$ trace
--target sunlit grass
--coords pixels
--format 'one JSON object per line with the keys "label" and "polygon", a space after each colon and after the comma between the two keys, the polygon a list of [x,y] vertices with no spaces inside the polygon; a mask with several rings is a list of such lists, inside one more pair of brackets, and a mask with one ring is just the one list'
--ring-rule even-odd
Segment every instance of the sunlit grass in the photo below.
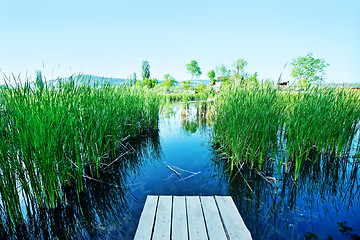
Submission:
{"label": "sunlit grass", "polygon": [[40,208],[51,208],[64,201],[64,195],[63,188],[70,185],[75,186],[78,192],[83,191],[83,180],[85,176],[97,177],[102,165],[114,158],[117,150],[123,139],[129,136],[133,137],[148,130],[157,129],[159,113],[159,100],[156,94],[141,88],[120,86],[115,87],[104,84],[100,86],[86,84],[86,79],[75,79],[71,78],[67,80],[59,80],[53,84],[38,88],[32,87],[27,83],[1,91],[0,108],[0,188],[2,208],[8,213],[12,222],[16,223],[22,220],[22,214],[20,208],[20,197]]}
{"label": "sunlit grass", "polygon": [[344,89],[326,89],[314,88],[301,92],[281,92],[269,86],[238,86],[226,86],[216,99],[216,118],[214,124],[214,131],[215,139],[230,156],[231,164],[239,166],[244,163],[248,163],[261,169],[264,164],[264,160],[276,161],[278,173],[283,169],[287,171],[292,169],[295,173],[295,180],[299,176],[302,161],[307,160],[310,153],[314,149],[317,153],[327,152],[338,157],[349,153],[355,134],[359,130],[360,110],[360,103],[358,93]]}

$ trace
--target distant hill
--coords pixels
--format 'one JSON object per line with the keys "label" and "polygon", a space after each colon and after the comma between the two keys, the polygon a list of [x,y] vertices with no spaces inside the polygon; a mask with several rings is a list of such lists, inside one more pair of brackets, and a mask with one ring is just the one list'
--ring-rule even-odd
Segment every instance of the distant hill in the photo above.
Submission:
{"label": "distant hill", "polygon": [[[72,78],[76,80],[83,81],[86,83],[92,84],[96,83],[100,85],[104,84],[104,83],[112,85],[126,84],[127,80],[128,79],[122,78],[103,77],[89,74],[80,74],[78,75],[73,75]],[[339,87],[341,88],[360,87],[360,83],[330,83],[326,82],[321,84],[322,87],[327,87],[334,88]],[[198,85],[202,83],[209,86],[210,80],[193,80],[192,79],[191,84],[196,85]],[[23,83],[16,83],[12,82],[10,83],[6,83],[10,86],[14,87],[19,84],[25,84]],[[57,78],[52,80],[47,80],[48,85],[49,84],[53,84],[57,82]],[[175,86],[177,86],[181,85],[183,80],[177,80]],[[294,82],[289,84],[289,86],[294,87],[297,85]],[[5,84],[0,84],[0,88],[5,88],[7,84],[3,83]],[[34,82],[28,82],[30,83],[30,87],[35,87],[35,86]],[[60,79],[67,81],[70,77],[66,77]],[[163,80],[158,80],[158,84],[162,84]],[[137,79],[141,81],[143,80],[141,79]]]}
{"label": "distant hill", "polygon": [[[73,75],[69,77],[59,78],[64,81],[68,80],[71,77],[76,80],[82,81],[86,83],[92,84],[96,83],[100,85],[104,84],[104,83],[112,85],[126,84],[127,79],[123,78],[119,78],[105,77],[88,74],[79,74],[77,75]],[[196,85],[198,85],[202,83],[209,86],[210,80],[193,80],[192,79],[191,84]],[[57,79],[54,79],[45,81],[49,84],[55,84],[59,80]],[[174,85],[178,86],[181,85],[183,80],[178,80],[176,84]],[[35,86],[34,82],[30,82],[30,86],[33,87]],[[9,85],[11,86],[15,86],[18,84],[14,83],[10,83]],[[158,80],[158,84],[162,84],[163,80]],[[141,82],[141,79],[137,79],[140,80]]]}

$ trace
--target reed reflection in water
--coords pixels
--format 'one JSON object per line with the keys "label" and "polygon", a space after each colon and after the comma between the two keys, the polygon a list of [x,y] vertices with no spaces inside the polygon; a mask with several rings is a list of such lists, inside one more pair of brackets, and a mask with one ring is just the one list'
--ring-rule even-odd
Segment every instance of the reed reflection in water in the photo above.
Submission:
{"label": "reed reflection in water", "polygon": [[[74,189],[69,188],[66,193],[67,201],[61,207],[48,211],[32,212],[31,207],[27,207],[27,221],[15,230],[15,239],[132,239],[147,195],[231,195],[254,239],[358,239],[360,234],[360,224],[359,175],[358,166],[350,155],[339,159],[327,153],[319,154],[310,154],[309,160],[304,162],[299,177],[295,183],[292,173],[282,173],[278,178],[275,160],[267,162],[274,167],[263,168],[263,172],[253,170],[244,165],[242,169],[235,168],[231,171],[225,155],[212,144],[212,105],[204,102],[165,105],[160,118],[159,131],[130,141],[119,150],[119,154],[131,151],[109,167],[103,166],[99,180],[85,179],[85,191],[78,196]],[[11,237],[10,230],[5,228],[1,237]]]}
{"label": "reed reflection in water", "polygon": [[233,198],[241,213],[254,239],[360,239],[360,205],[359,194],[360,190],[358,164],[352,159],[348,157],[338,159],[327,153],[319,155],[314,153],[305,163],[297,181],[295,182],[291,173],[283,174],[274,182],[274,176],[278,177],[276,172],[261,172],[252,170],[245,166],[241,170],[236,168],[231,171],[229,165],[221,159],[222,155],[214,156],[213,163],[228,174],[222,175],[229,183],[228,187],[229,193]]}
{"label": "reed reflection in water", "polygon": [[65,193],[66,203],[63,204],[59,203],[59,207],[50,210],[42,209],[36,211],[30,206],[22,206],[25,213],[25,222],[13,230],[5,226],[1,232],[0,236],[4,239],[105,239],[120,238],[131,239],[130,232],[134,232],[137,224],[137,216],[142,207],[136,197],[132,195],[131,191],[136,188],[138,183],[133,182],[134,177],[146,163],[150,158],[158,158],[161,154],[160,140],[158,132],[153,132],[145,137],[141,136],[126,143],[121,146],[118,152],[119,156],[124,156],[113,164],[106,166],[102,166],[102,170],[98,179],[88,178],[84,178],[84,191],[78,195],[76,189],[71,187],[66,188]]}

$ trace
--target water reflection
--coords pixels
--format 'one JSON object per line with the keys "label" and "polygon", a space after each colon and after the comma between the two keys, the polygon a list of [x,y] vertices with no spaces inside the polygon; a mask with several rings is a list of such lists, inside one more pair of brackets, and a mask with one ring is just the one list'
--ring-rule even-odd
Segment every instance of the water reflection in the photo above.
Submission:
{"label": "water reflection", "polygon": [[119,156],[124,153],[129,152],[115,163],[110,165],[103,166],[98,180],[89,177],[85,178],[84,191],[78,195],[73,187],[67,187],[64,191],[66,203],[59,203],[59,207],[49,210],[41,209],[36,211],[31,209],[31,207],[26,207],[26,222],[15,229],[14,235],[11,234],[12,229],[4,228],[1,232],[2,239],[12,238],[17,239],[104,239],[119,238],[119,236],[125,236],[128,232],[127,226],[132,225],[136,225],[137,220],[131,207],[138,200],[130,193],[137,184],[132,182],[132,176],[138,173],[145,164],[148,159],[159,158],[161,154],[160,140],[158,131],[145,136],[147,137],[142,136],[129,142],[119,147]]}
{"label": "water reflection", "polygon": [[[26,222],[15,230],[14,239],[132,239],[147,195],[231,195],[254,239],[358,239],[360,234],[360,223],[359,176],[358,165],[351,155],[338,159],[330,154],[310,155],[309,160],[303,163],[298,180],[294,182],[292,173],[283,173],[279,176],[275,175],[276,162],[268,161],[269,167],[257,172],[243,165],[243,169],[230,169],[225,155],[211,145],[211,130],[212,104],[203,103],[172,104],[164,106],[160,122],[159,131],[130,141],[119,149],[119,154],[133,150],[114,164],[102,166],[99,181],[91,179],[85,180],[85,191],[78,196],[72,187],[66,190],[67,201],[56,209],[35,211],[28,207]],[[11,229],[4,227],[0,237],[11,238]]]}
{"label": "water reflection", "polygon": [[203,133],[205,133],[208,125],[211,125],[212,121],[211,120],[211,109],[214,105],[210,102],[195,102],[197,103],[193,103],[192,107],[190,107],[190,103],[184,103],[181,108],[181,119],[182,129],[190,134],[194,133],[198,130],[202,132]]}
{"label": "water reflection", "polygon": [[[277,171],[260,173],[245,167],[241,170],[237,169],[230,171],[226,162],[217,160],[222,156],[214,157],[214,164],[228,173],[224,177],[229,184],[229,193],[236,203],[254,239],[354,239],[358,239],[360,232],[360,223],[359,179],[358,164],[350,158],[337,159],[333,156],[325,153],[319,156],[313,155],[303,166],[298,180],[294,182],[292,173],[282,174],[278,180],[278,185],[265,180],[263,176],[272,176]],[[351,227],[351,232],[344,232],[339,222],[346,222],[346,226]]]}

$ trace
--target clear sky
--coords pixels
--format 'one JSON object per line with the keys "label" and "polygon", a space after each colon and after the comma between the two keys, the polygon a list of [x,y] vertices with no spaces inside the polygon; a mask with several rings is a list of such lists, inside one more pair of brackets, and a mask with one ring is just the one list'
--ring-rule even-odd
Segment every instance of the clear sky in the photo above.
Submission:
{"label": "clear sky", "polygon": [[[91,74],[100,76],[125,78],[135,71],[141,77],[141,61],[149,60],[151,76],[162,80],[164,74],[169,73],[178,80],[189,80],[190,76],[186,71],[186,64],[193,60],[197,60],[203,72],[201,79],[207,79],[206,73],[217,66],[224,64],[230,68],[237,59],[242,58],[248,62],[247,72],[257,72],[261,78],[277,79],[285,63],[311,52],[318,58],[324,58],[331,65],[326,69],[325,82],[360,82],[360,1],[356,0],[304,0],[300,1],[284,0],[241,0],[233,1],[189,0],[173,1],[169,0],[87,1],[64,0],[60,1],[38,0],[28,1],[0,0],[0,70],[6,74],[34,75],[35,70],[41,70],[47,79],[66,76],[79,73]],[[285,70],[284,80],[294,81],[289,75],[289,65]]]}

